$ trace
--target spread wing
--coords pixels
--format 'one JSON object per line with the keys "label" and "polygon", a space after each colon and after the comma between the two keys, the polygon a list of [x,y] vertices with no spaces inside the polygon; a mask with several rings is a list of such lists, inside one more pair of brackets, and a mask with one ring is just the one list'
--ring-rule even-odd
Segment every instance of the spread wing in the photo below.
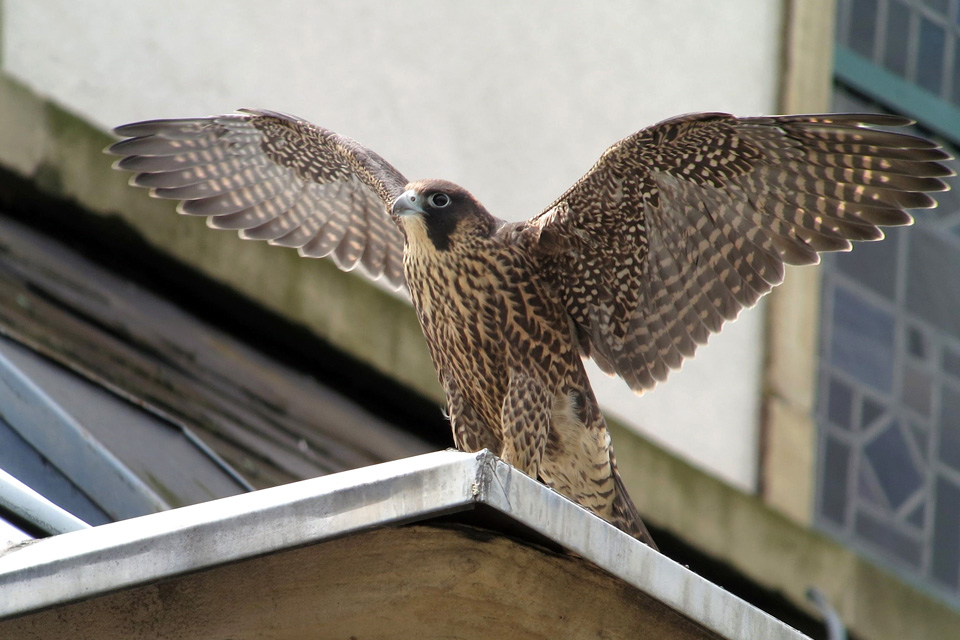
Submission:
{"label": "spread wing", "polygon": [[207,224],[214,228],[239,230],[242,238],[264,240],[276,245],[296,248],[305,257],[331,256],[339,267],[347,271],[359,266],[372,278],[384,277],[395,288],[403,287],[402,255],[403,236],[388,212],[393,200],[402,193],[407,180],[380,156],[352,140],[293,117],[268,111],[246,111],[242,113],[202,118],[146,121],[117,127],[115,134],[129,138],[109,146],[106,152],[123,156],[114,167],[135,172],[130,184],[150,188],[152,196],[180,200],[179,213],[208,217]]}
{"label": "spread wing", "polygon": [[929,192],[947,189],[940,178],[954,173],[939,162],[950,157],[932,141],[866,127],[909,125],[905,118],[880,115],[827,115],[739,118],[724,114],[695,114],[668,120],[630,136],[607,150],[595,166],[545,212],[525,223],[541,257],[542,274],[560,295],[576,326],[582,349],[606,372],[620,374],[635,391],[650,388],[663,379],[715,331],[783,280],[784,264],[817,264],[820,251],[849,250],[852,240],[876,240],[884,237],[878,226],[911,224],[907,209],[935,207]]}

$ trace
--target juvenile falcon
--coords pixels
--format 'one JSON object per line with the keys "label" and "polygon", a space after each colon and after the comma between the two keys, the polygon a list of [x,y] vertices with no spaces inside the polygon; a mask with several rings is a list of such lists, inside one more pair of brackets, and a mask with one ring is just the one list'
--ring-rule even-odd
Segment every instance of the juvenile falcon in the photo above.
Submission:
{"label": "juvenile falcon", "polygon": [[905,118],[885,115],[816,115],[738,118],[722,113],[690,114],[662,122],[613,144],[582,179],[540,214],[522,223],[508,223],[493,216],[463,188],[442,180],[409,181],[380,156],[352,140],[293,117],[266,111],[245,111],[238,114],[136,123],[115,129],[125,139],[109,147],[118,168],[135,172],[131,184],[150,188],[153,196],[178,200],[180,213],[207,216],[211,228],[240,230],[241,237],[297,248],[303,257],[331,256],[344,271],[359,267],[369,276],[409,290],[446,397],[456,446],[469,452],[485,448],[653,547],[653,543],[619,477],[608,432],[580,359],[591,356],[604,372],[619,374],[635,392],[651,388],[731,318],[783,280],[784,264],[816,264],[819,251],[849,250],[852,240],[881,240],[880,225],[907,225],[913,220],[904,210],[936,206],[926,192],[943,191],[947,154],[927,139],[869,128],[910,124]]}

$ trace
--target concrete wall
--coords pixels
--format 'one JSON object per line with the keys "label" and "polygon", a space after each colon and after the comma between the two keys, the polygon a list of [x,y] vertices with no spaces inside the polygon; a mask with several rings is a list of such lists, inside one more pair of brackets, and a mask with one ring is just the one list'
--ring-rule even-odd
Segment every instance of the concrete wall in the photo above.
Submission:
{"label": "concrete wall", "polygon": [[[2,7],[3,72],[104,129],[133,120],[226,112],[242,106],[258,106],[294,113],[358,139],[383,154],[410,178],[443,177],[467,186],[497,215],[516,220],[538,212],[590,167],[606,146],[635,130],[669,116],[689,111],[718,110],[747,115],[776,111],[781,57],[781,3],[764,0],[713,2],[656,0],[595,3],[524,2],[448,3],[439,0],[408,2],[167,1],[135,4],[118,0],[4,0]],[[763,317],[757,309],[730,325],[665,385],[639,399],[620,381],[594,375],[603,406],[626,423],[738,488],[751,491],[756,484]]]}

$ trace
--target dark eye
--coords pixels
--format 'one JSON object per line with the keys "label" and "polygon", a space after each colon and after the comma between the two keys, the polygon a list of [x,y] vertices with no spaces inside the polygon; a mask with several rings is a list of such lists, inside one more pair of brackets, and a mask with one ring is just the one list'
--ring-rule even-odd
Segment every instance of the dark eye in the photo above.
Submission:
{"label": "dark eye", "polygon": [[446,193],[438,192],[428,196],[428,203],[435,208],[440,209],[447,207],[451,203],[451,199]]}

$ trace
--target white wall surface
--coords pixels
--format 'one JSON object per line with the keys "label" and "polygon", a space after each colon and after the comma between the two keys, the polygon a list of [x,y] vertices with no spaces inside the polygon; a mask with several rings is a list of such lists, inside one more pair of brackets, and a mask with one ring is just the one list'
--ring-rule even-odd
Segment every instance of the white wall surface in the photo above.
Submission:
{"label": "white wall surface", "polygon": [[[430,0],[399,2],[318,2],[223,0],[172,0],[144,3],[113,0],[3,0],[3,71],[105,129],[134,120],[229,112],[238,107],[263,107],[296,114],[362,141],[388,159],[410,178],[443,177],[468,187],[495,215],[516,220],[538,213],[588,169],[607,146],[635,130],[682,112],[717,110],[746,115],[772,112],[776,106],[782,3],[765,0],[627,0],[600,2],[506,1],[459,3]],[[607,409],[667,447],[746,491],[755,488],[763,314],[755,309],[730,326],[667,382],[639,399],[621,382],[594,372],[598,395]]]}

